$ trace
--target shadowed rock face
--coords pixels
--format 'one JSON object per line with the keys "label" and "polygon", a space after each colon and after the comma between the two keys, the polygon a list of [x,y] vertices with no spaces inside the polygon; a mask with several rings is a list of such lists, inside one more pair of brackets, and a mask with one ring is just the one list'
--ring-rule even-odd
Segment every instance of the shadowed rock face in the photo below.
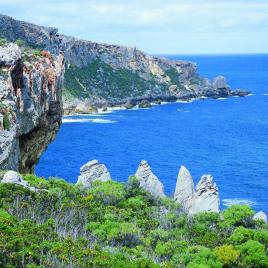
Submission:
{"label": "shadowed rock face", "polygon": [[49,53],[44,56],[33,56],[29,50],[29,55],[27,55],[27,60],[23,61],[19,47],[13,43],[9,43],[4,46],[0,47],[0,112],[5,122],[0,129],[0,169],[7,169],[18,170],[24,173],[33,171],[34,166],[47,146],[54,138],[61,124],[62,110],[61,90],[64,71],[64,67],[63,56],[52,57]]}
{"label": "shadowed rock face", "polygon": [[153,195],[159,197],[163,197],[165,196],[164,192],[164,188],[162,183],[159,180],[153,173],[148,163],[144,160],[142,160],[135,174],[135,175],[138,180],[140,184],[140,187],[146,190],[152,194]]}

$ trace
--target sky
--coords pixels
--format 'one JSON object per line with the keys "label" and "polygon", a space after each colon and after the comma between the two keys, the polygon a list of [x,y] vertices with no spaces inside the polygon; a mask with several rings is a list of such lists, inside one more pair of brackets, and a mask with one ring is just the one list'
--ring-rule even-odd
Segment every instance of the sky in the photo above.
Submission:
{"label": "sky", "polygon": [[268,0],[0,0],[0,13],[22,20],[45,26],[52,26],[58,28],[61,33],[92,41],[104,43],[133,46],[151,54],[218,54],[241,53],[268,53]]}

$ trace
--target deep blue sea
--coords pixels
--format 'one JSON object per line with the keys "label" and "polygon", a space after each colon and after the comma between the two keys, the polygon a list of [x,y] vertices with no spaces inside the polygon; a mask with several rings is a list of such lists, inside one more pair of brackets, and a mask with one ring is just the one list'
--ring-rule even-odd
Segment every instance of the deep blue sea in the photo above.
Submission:
{"label": "deep blue sea", "polygon": [[79,116],[66,118],[54,142],[50,144],[47,150],[42,156],[39,163],[36,167],[36,174],[43,177],[55,176],[63,178],[70,182],[76,182],[80,167],[89,160],[96,159],[106,164],[114,180],[126,181],[129,175],[134,174],[140,161],[144,159],[148,161],[153,171],[164,184],[166,193],[171,196],[174,191],[176,180],[180,165],[185,165],[190,171],[196,183],[202,174],[212,174],[219,188],[222,208],[233,203],[241,203],[245,202],[251,205],[257,210],[268,212],[268,55],[192,56],[167,55],[173,59],[182,59],[196,62],[199,67],[199,73],[203,76],[211,78],[220,74],[226,76],[229,84],[233,88],[249,89],[253,94],[244,98],[233,98],[216,100],[208,99],[195,101],[188,103],[175,103],[155,106],[151,109],[121,110],[93,116]]}

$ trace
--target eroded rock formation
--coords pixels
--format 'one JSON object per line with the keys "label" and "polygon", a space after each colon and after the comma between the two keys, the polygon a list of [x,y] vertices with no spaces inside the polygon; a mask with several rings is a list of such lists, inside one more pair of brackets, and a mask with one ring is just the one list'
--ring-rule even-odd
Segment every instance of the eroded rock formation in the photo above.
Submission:
{"label": "eroded rock formation", "polygon": [[153,173],[147,161],[143,160],[142,160],[135,174],[135,175],[138,180],[140,184],[140,187],[146,190],[152,194],[154,196],[160,197],[164,197],[165,196],[164,192],[164,188],[163,184],[160,181]]}
{"label": "eroded rock formation", "polygon": [[61,91],[64,71],[64,62],[63,55],[53,56],[48,52],[40,53],[37,54],[33,49],[29,48],[25,49],[22,54],[20,49],[16,44],[8,43],[0,47],[0,112],[2,119],[0,123],[0,169],[6,169],[19,170],[22,172],[31,172],[34,166],[49,143],[54,139],[55,135],[58,130],[61,123],[62,109]]}
{"label": "eroded rock formation", "polygon": [[254,220],[260,220],[266,223],[267,223],[267,215],[264,213],[266,212],[260,211],[256,213],[253,217]]}
{"label": "eroded rock formation", "polygon": [[111,177],[109,172],[105,165],[98,162],[98,160],[91,160],[80,168],[80,175],[78,178],[77,184],[81,184],[82,186],[86,188],[90,188],[93,182],[97,180],[105,182],[106,181],[111,180]]}
{"label": "eroded rock formation", "polygon": [[189,213],[191,214],[195,214],[204,211],[219,212],[219,194],[218,189],[215,182],[214,184],[213,181],[213,177],[210,175],[203,175],[197,185],[195,193],[193,194],[192,205],[190,208]]}
{"label": "eroded rock formation", "polygon": [[174,199],[179,203],[180,203],[184,211],[190,214],[195,214],[200,212],[205,211],[219,212],[219,194],[218,189],[215,183],[213,183],[213,177],[210,175],[203,175],[197,185],[194,191],[194,185],[192,177],[187,169],[183,165],[180,170],[178,175],[176,187],[174,195]]}
{"label": "eroded rock formation", "polygon": [[194,192],[194,185],[192,177],[190,173],[186,167],[182,166],[181,165],[177,179],[176,187],[174,195],[174,199],[179,203],[180,203],[185,211],[189,211],[192,205],[192,199]]}

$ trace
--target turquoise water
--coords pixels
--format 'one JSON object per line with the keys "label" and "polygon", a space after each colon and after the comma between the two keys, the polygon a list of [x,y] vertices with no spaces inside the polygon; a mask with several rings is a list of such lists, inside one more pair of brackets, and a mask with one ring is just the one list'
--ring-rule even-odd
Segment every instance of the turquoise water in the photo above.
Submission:
{"label": "turquoise water", "polygon": [[182,164],[189,168],[196,183],[202,174],[212,174],[219,188],[222,207],[233,203],[244,202],[248,203],[256,209],[261,209],[268,212],[268,67],[268,55],[210,56],[167,56],[171,58],[190,60],[198,63],[200,75],[211,78],[219,74],[226,76],[230,85],[234,88],[241,88],[248,89],[254,94],[244,98],[234,98],[215,100],[199,100],[188,103],[175,103],[155,106],[151,109],[121,110],[94,116],[79,116],[66,118],[54,142],[50,144],[36,168],[37,175],[46,177],[57,176],[65,179],[70,182],[76,182],[80,166],[92,159],[96,159],[106,164],[114,180],[126,181],[128,177],[135,172],[140,161],[145,158],[165,186],[165,191],[169,196],[173,193],[179,168]]}

